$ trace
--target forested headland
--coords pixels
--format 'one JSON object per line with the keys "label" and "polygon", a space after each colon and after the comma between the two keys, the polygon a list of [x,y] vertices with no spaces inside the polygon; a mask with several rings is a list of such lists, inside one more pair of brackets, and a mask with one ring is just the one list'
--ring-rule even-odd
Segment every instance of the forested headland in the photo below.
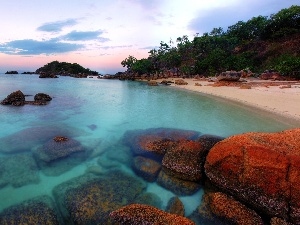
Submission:
{"label": "forested headland", "polygon": [[290,8],[282,9],[278,13],[267,16],[257,16],[245,22],[240,20],[235,24],[228,27],[225,32],[220,26],[202,35],[196,34],[191,41],[188,36],[178,37],[175,41],[161,42],[158,48],[150,50],[148,58],[138,59],[130,55],[120,63],[127,68],[126,74],[137,76],[144,74],[177,73],[187,76],[191,76],[197,74],[207,76],[215,75],[223,71],[234,70],[238,71],[243,70],[250,70],[256,73],[260,73],[266,70],[274,70],[279,72],[283,75],[300,79],[300,6],[291,6]]}

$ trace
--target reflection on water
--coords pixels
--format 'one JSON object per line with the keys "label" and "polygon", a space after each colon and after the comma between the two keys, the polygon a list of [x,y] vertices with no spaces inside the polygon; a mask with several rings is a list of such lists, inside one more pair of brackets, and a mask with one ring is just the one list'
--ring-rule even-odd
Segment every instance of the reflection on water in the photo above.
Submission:
{"label": "reflection on water", "polygon": [[[14,213],[22,211],[29,215],[41,213],[44,217],[44,223],[53,219],[53,215],[59,215],[56,219],[60,223],[71,217],[79,221],[82,216],[89,217],[93,221],[93,215],[102,215],[101,220],[93,222],[104,223],[107,219],[109,211],[133,202],[149,204],[160,208],[165,209],[169,200],[177,194],[161,186],[155,181],[149,182],[136,175],[132,169],[133,157],[131,146],[126,144],[124,138],[128,139],[128,131],[139,132],[151,128],[168,128],[192,130],[202,134],[211,134],[226,137],[233,134],[251,131],[279,131],[290,127],[290,125],[281,123],[273,118],[264,117],[254,111],[224,102],[215,100],[205,96],[173,89],[169,87],[150,87],[138,82],[127,82],[91,79],[76,79],[62,76],[58,79],[40,79],[34,75],[20,75],[16,76],[0,75],[1,88],[0,93],[1,100],[13,91],[20,90],[25,94],[32,95],[41,92],[49,94],[53,99],[47,106],[34,106],[26,105],[22,107],[0,106],[1,125],[0,136],[0,210],[4,219],[14,219]],[[185,196],[178,196],[185,206],[185,215],[189,216],[199,206],[203,190],[201,189],[195,193]],[[68,144],[56,143],[52,139],[57,136],[68,137]],[[31,206],[31,210],[25,211],[27,205]],[[98,211],[89,211],[97,207]],[[77,208],[83,205],[87,208]]]}

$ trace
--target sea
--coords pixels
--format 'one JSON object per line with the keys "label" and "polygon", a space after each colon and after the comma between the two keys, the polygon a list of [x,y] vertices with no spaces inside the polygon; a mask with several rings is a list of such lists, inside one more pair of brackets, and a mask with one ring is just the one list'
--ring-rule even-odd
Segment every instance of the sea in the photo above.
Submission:
{"label": "sea", "polygon": [[[87,78],[76,78],[61,76],[55,79],[42,79],[35,75],[10,75],[0,74],[0,97],[1,101],[14,91],[21,90],[26,96],[26,100],[33,100],[33,96],[38,93],[45,93],[51,96],[52,100],[49,104],[40,106],[32,105],[17,106],[0,105],[0,212],[10,207],[42,195],[50,196],[55,201],[53,194],[53,189],[63,183],[92,171],[101,173],[111,167],[115,167],[139,179],[128,163],[119,159],[123,151],[128,153],[128,147],[124,143],[124,134],[130,131],[167,128],[197,131],[201,134],[217,135],[225,138],[232,135],[247,132],[276,132],[295,127],[295,123],[268,112],[262,111],[237,103],[203,94],[183,90],[168,86],[148,86],[145,82],[99,79],[95,77]],[[66,134],[91,150],[89,156],[80,162],[64,170],[46,169],[36,164],[36,159],[30,156],[46,142],[47,138],[57,135]],[[162,187],[155,182],[145,182],[147,192],[155,194],[161,200],[161,209],[165,209],[169,199],[177,194]],[[203,193],[203,188],[189,196],[179,196],[185,207],[186,217],[194,212],[200,204]],[[23,155],[27,153],[25,162]]]}

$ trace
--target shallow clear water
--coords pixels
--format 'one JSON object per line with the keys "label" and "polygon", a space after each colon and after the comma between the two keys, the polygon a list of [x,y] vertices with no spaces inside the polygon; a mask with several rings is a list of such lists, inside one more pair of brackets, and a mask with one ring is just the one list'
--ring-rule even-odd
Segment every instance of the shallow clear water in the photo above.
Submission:
{"label": "shallow clear water", "polygon": [[[51,196],[53,188],[63,182],[85,173],[87,169],[107,163],[117,163],[120,168],[134,175],[130,168],[119,161],[114,162],[122,150],[127,151],[120,141],[124,133],[129,130],[165,127],[192,130],[207,134],[211,134],[226,137],[230,135],[251,131],[264,131],[269,132],[278,131],[293,127],[293,125],[289,124],[261,112],[207,96],[163,86],[153,87],[148,86],[141,82],[110,80],[100,80],[95,78],[79,79],[67,77],[60,77],[56,79],[40,79],[35,75],[8,75],[0,74],[0,101],[13,91],[20,90],[26,95],[32,95],[25,98],[31,100],[35,94],[41,92],[49,94],[53,99],[47,106],[38,106],[26,105],[22,107],[4,106],[0,105],[0,140],[6,140],[13,137],[17,139],[5,143],[0,141],[0,158],[13,157],[19,153],[11,153],[10,150],[26,144],[28,132],[36,132],[38,138],[42,139],[44,134],[38,131],[40,127],[55,127],[55,130],[67,130],[74,138],[92,149],[91,155],[82,163],[56,176],[50,176],[40,171],[37,178],[29,184],[14,188],[10,183],[1,187],[0,181],[0,211],[7,207],[27,199],[44,194]],[[157,194],[163,202],[162,208],[166,206],[167,201],[175,194],[153,183],[149,183],[146,188],[149,192]],[[185,204],[187,216],[200,204],[201,190],[194,195],[180,198]],[[34,140],[29,140],[33,145],[29,151],[39,146],[40,142],[35,144]]]}

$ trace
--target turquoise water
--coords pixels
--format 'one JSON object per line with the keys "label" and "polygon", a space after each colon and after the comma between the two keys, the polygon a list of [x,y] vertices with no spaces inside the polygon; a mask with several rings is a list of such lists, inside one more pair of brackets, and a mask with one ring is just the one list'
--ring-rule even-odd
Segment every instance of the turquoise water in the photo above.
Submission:
{"label": "turquoise water", "polygon": [[[163,86],[151,87],[139,82],[112,80],[100,80],[95,78],[79,79],[67,77],[60,77],[56,79],[40,79],[35,75],[8,75],[0,74],[0,101],[13,91],[20,90],[26,95],[28,100],[32,99],[35,94],[41,92],[49,94],[53,99],[47,106],[38,106],[26,105],[21,107],[5,106],[0,105],[0,140],[6,140],[6,142],[0,141],[0,158],[13,160],[15,156],[22,153],[16,152],[21,147],[27,148],[27,141],[31,142],[29,153],[42,144],[31,139],[33,132],[39,140],[43,140],[43,135],[50,135],[52,131],[62,130],[70,133],[72,137],[91,149],[91,155],[81,163],[67,170],[53,175],[40,171],[33,177],[27,174],[22,175],[15,175],[19,171],[13,165],[10,169],[17,172],[11,172],[13,177],[25,179],[25,184],[20,185],[14,184],[15,180],[2,185],[0,180],[0,210],[36,196],[45,194],[51,196],[54,187],[72,178],[83,174],[92,168],[104,168],[106,164],[113,164],[135,176],[130,167],[119,159],[122,151],[126,152],[128,148],[122,144],[121,140],[125,132],[129,130],[165,127],[198,131],[204,134],[211,134],[226,137],[234,134],[252,131],[261,131],[270,132],[284,130],[293,126],[267,114],[207,96]],[[175,194],[153,183],[147,183],[147,191],[157,194],[162,199],[162,208],[166,207],[167,201]],[[189,215],[199,205],[202,194],[201,190],[192,196],[180,197],[186,208],[186,214]],[[50,131],[44,133],[40,131],[44,127],[51,127]],[[29,158],[28,163],[32,163]]]}

